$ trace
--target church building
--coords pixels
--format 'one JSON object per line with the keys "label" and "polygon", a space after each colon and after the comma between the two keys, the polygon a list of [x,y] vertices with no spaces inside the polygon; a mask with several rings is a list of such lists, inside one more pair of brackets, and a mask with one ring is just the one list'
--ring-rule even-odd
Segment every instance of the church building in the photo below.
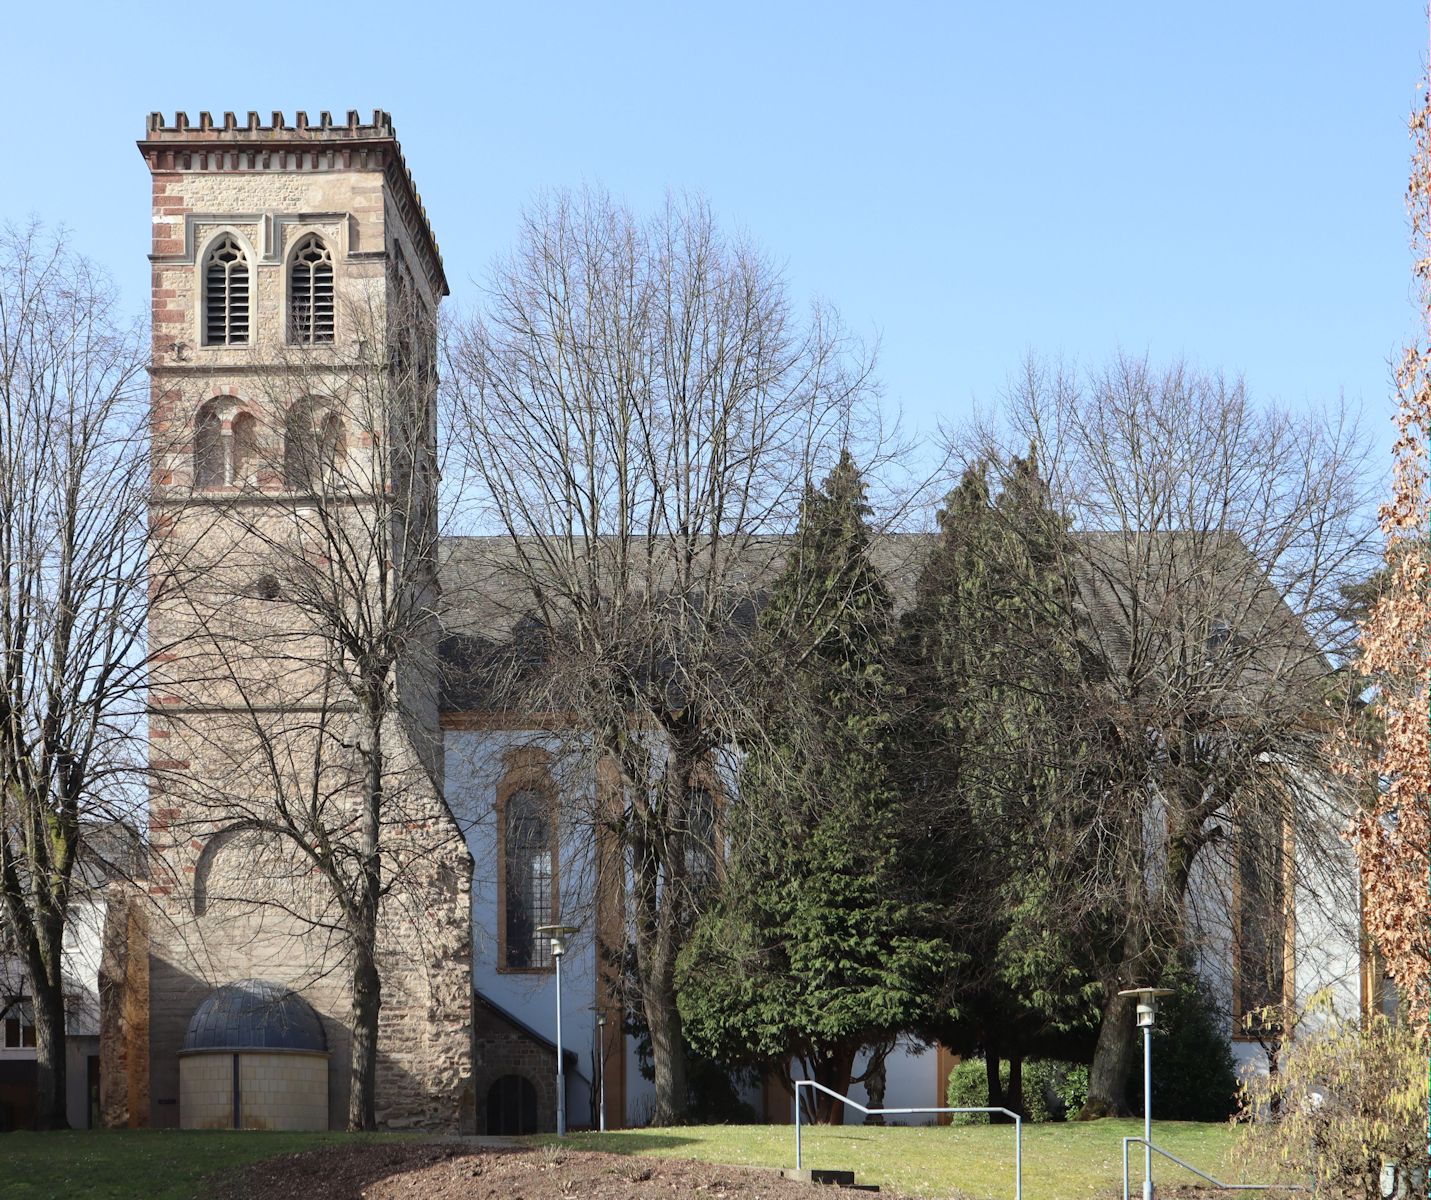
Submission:
{"label": "church building", "polygon": [[[374,897],[381,995],[376,1044],[376,1121],[381,1128],[512,1134],[554,1128],[557,1019],[552,925],[577,927],[562,945],[562,1036],[569,1126],[642,1124],[654,1106],[640,1039],[629,1030],[618,977],[627,939],[620,856],[559,800],[601,786],[600,772],[574,768],[550,724],[491,711],[444,679],[445,645],[453,631],[506,632],[519,617],[489,586],[484,539],[438,537],[437,435],[433,407],[436,313],[449,288],[441,253],[387,113],[365,116],[151,115],[139,147],[152,178],[153,663],[150,723],[149,861],[142,889],[114,892],[100,973],[100,1107],[106,1124],[160,1128],[345,1128],[354,1048],[353,879],[361,880],[365,801],[381,785],[381,895]],[[335,681],[361,649],[323,635],[316,613],[348,629],[355,613],[335,602],[324,608],[323,582],[348,571],[359,594],[380,596],[366,627],[401,613],[401,652],[381,726]],[[938,1106],[952,1056],[909,1041],[888,1058],[886,1104]],[[1359,952],[1340,932],[1325,947],[1325,973],[1355,991]],[[757,1118],[789,1120],[786,1091],[751,1080],[741,1094]]]}

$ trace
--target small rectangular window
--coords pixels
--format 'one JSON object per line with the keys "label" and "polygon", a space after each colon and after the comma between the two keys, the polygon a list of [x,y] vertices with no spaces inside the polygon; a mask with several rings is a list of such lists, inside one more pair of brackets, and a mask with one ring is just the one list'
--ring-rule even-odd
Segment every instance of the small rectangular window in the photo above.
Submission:
{"label": "small rectangular window", "polygon": [[3,1049],[12,1049],[33,1048],[36,1044],[35,1028],[33,1022],[33,1012],[27,1000],[20,1000],[11,1005],[4,1013],[3,1028]]}

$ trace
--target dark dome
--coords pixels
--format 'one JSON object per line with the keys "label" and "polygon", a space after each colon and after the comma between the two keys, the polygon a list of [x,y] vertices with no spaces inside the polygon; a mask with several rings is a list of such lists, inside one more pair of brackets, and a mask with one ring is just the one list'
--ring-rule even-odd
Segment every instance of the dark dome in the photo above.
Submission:
{"label": "dark dome", "polygon": [[190,1021],[181,1052],[201,1051],[276,1050],[326,1052],[326,1039],[319,1019],[308,1003],[290,989],[260,980],[244,980],[217,989],[199,1005]]}

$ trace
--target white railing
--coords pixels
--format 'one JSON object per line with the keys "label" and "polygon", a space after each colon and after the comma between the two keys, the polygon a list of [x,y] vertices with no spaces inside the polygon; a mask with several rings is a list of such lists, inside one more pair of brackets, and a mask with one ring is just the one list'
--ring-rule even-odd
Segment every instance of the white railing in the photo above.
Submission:
{"label": "white railing", "polygon": [[[1014,1163],[1015,1200],[1022,1200],[1021,1118],[1019,1114],[1002,1107],[869,1108],[813,1080],[796,1080],[795,1085],[795,1128],[796,1170],[803,1169],[801,1105],[800,1088],[816,1090],[868,1116],[932,1114],[1003,1114],[1013,1119],[1015,1132]],[[1125,1196],[1126,1200],[1127,1150],[1125,1138],[1124,1156]]]}
{"label": "white railing", "polygon": [[1235,1184],[1223,1182],[1142,1137],[1131,1136],[1122,1138],[1122,1158],[1123,1200],[1129,1200],[1129,1145],[1138,1144],[1180,1166],[1221,1190],[1235,1191],[1242,1190],[1306,1190],[1302,1184]]}

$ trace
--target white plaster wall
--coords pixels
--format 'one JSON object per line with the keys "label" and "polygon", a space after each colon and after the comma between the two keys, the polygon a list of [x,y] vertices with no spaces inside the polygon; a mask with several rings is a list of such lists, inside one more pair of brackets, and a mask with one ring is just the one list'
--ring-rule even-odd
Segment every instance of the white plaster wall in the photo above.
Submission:
{"label": "white plaster wall", "polygon": [[445,735],[446,797],[473,857],[472,910],[474,987],[492,1002],[553,1042],[556,1035],[556,987],[554,973],[502,972],[498,963],[497,843],[495,813],[497,786],[507,769],[503,755],[524,746],[544,748],[558,760],[554,770],[560,792],[558,889],[559,921],[582,927],[569,941],[562,965],[562,1028],[564,1049],[578,1055],[577,1071],[567,1077],[567,1109],[569,1125],[586,1125],[592,1110],[591,1080],[594,1076],[596,983],[592,884],[594,838],[583,814],[589,811],[590,775],[553,735],[537,731],[447,731]]}
{"label": "white plaster wall", "polygon": [[[886,1087],[883,1104],[884,1108],[929,1108],[942,1106],[943,1100],[938,1097],[938,1057],[936,1048],[908,1035],[902,1035],[886,1059]],[[886,1116],[885,1123],[895,1125],[931,1125],[937,1123],[937,1115],[916,1113]],[[864,1082],[852,1084],[848,1094],[857,1103],[868,1106],[870,1101]],[[847,1125],[863,1125],[866,1115],[855,1108],[845,1107],[843,1122]],[[862,1049],[856,1057],[852,1074],[857,1078],[867,1070],[869,1049]],[[808,1077],[797,1060],[792,1063],[792,1073],[797,1080]],[[769,1115],[793,1120],[793,1099],[789,1113]]]}
{"label": "white plaster wall", "polygon": [[[99,1054],[99,1012],[98,979],[106,905],[102,899],[79,899],[72,903],[64,935],[62,969],[67,1002],[66,1097],[67,1118],[72,1128],[83,1129],[89,1126],[89,1111],[87,1077],[89,1056]],[[22,962],[16,958],[0,958],[0,995],[29,994]],[[35,1048],[4,1049],[0,1046],[0,1058],[11,1060],[35,1060]]]}
{"label": "white plaster wall", "polygon": [[[1355,1018],[1360,1008],[1360,930],[1358,869],[1353,849],[1339,838],[1344,819],[1330,793],[1319,796],[1307,786],[1301,802],[1306,806],[1303,835],[1295,847],[1297,864],[1293,903],[1293,951],[1295,1003],[1300,1012],[1316,997],[1328,999],[1338,1017]],[[1234,1061],[1240,1077],[1266,1073],[1266,1052],[1256,1040],[1240,1036],[1232,1021],[1235,982],[1233,876],[1231,854],[1212,845],[1195,862],[1189,890],[1188,917],[1200,973],[1226,1017]],[[1327,1018],[1319,1013],[1303,1026],[1303,1032],[1311,1032]]]}

